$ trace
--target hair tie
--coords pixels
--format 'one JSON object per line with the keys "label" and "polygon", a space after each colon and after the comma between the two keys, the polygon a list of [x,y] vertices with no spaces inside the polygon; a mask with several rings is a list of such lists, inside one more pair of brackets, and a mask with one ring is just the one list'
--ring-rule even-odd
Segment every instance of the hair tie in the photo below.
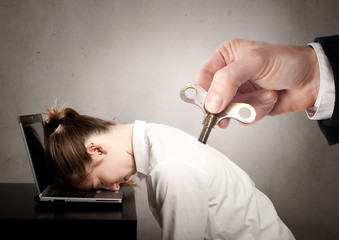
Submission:
{"label": "hair tie", "polygon": [[67,120],[70,120],[74,118],[74,115],[72,114],[66,114],[68,115],[59,119],[56,119],[52,118],[49,123],[51,129],[51,133],[52,133],[58,128],[61,123]]}
{"label": "hair tie", "polygon": [[66,120],[67,120],[71,119],[67,116],[66,116],[62,118],[61,118],[58,120],[59,124],[60,124]]}

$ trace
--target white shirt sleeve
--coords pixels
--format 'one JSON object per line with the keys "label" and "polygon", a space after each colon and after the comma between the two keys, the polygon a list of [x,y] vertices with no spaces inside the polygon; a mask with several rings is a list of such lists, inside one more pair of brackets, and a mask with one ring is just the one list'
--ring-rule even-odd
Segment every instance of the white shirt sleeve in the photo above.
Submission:
{"label": "white shirt sleeve", "polygon": [[320,72],[320,85],[318,95],[314,106],[305,110],[309,119],[314,120],[320,120],[327,119],[331,118],[334,110],[335,98],[335,89],[333,72],[328,60],[320,44],[315,42],[313,43],[307,44],[315,50],[318,60]]}

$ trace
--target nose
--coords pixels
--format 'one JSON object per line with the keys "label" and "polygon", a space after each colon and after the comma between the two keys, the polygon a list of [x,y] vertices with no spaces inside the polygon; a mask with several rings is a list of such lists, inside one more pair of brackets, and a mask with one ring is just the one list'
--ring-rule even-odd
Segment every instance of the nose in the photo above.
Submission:
{"label": "nose", "polygon": [[116,191],[120,189],[120,184],[118,183],[114,183],[110,186],[106,186],[105,189],[109,190]]}
{"label": "nose", "polygon": [[114,182],[113,187],[115,191],[120,189],[120,184],[119,183],[115,183]]}

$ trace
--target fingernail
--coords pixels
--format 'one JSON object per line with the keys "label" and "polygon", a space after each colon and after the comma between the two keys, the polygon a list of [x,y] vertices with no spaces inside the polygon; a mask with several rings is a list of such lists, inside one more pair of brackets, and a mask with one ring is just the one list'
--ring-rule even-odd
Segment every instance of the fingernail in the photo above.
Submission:
{"label": "fingernail", "polygon": [[267,104],[275,102],[273,101],[275,100],[273,95],[270,91],[266,91],[259,95],[259,97],[258,97],[260,102],[264,104]]}
{"label": "fingernail", "polygon": [[207,95],[206,102],[206,107],[208,111],[213,113],[217,113],[219,112],[223,102],[222,98],[217,94],[215,93],[211,93]]}

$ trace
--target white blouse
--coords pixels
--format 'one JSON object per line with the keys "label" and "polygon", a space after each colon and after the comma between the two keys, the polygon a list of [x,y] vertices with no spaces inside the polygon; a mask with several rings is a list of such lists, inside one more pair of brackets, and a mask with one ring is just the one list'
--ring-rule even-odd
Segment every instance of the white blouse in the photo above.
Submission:
{"label": "white blouse", "polygon": [[161,227],[163,239],[178,239],[182,240],[191,239],[211,239],[262,240],[295,239],[291,232],[278,216],[272,203],[267,196],[257,189],[248,175],[223,154],[210,146],[202,144],[194,137],[180,130],[164,125],[135,121],[133,133],[133,149],[139,178],[146,181],[150,209]]}

